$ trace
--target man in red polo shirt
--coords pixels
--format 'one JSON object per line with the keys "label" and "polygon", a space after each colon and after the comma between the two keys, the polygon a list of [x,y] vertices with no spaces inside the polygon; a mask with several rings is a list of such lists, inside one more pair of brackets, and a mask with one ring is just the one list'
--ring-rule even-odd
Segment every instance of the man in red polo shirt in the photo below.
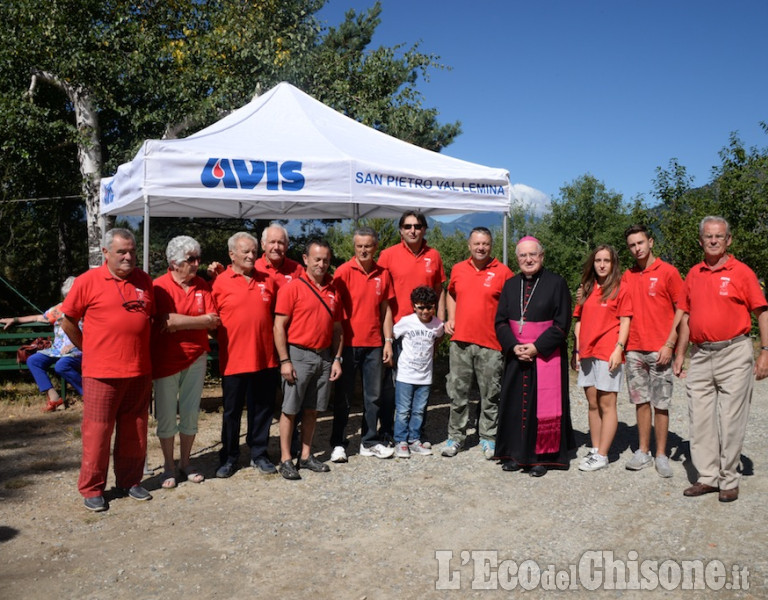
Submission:
{"label": "man in red polo shirt", "polygon": [[[441,257],[438,251],[428,246],[425,240],[427,225],[426,217],[419,211],[410,210],[403,213],[399,220],[400,243],[382,251],[377,264],[389,271],[393,281],[395,297],[390,303],[394,323],[413,312],[410,297],[413,290],[420,286],[433,287],[439,299],[436,316],[445,321],[445,291],[443,287],[446,278]],[[394,392],[395,370],[387,367],[384,376],[380,417],[381,437],[393,441],[394,415]],[[426,448],[432,447],[423,434],[427,415],[425,410],[421,440]],[[393,358],[395,365],[397,356]]]}
{"label": "man in red polo shirt", "polygon": [[465,443],[469,411],[469,395],[474,377],[480,392],[480,413],[478,423],[480,447],[486,459],[494,457],[501,381],[504,363],[494,324],[500,295],[504,284],[514,273],[491,255],[493,242],[491,231],[484,227],[475,227],[468,237],[469,259],[458,263],[452,268],[446,301],[448,319],[445,324],[446,333],[452,337],[450,345],[450,370],[447,380],[447,392],[451,402],[448,427],[448,441],[440,454],[449,457],[455,456]]}
{"label": "man in red polo shirt", "polygon": [[[685,496],[694,497],[718,491],[721,503],[738,500],[740,475],[738,469],[751,400],[754,379],[761,380],[768,375],[768,304],[754,272],[727,252],[732,240],[729,224],[721,217],[707,216],[700,222],[699,242],[704,251],[704,261],[692,267],[686,278],[678,307],[681,317],[674,367],[675,374],[680,376],[689,341],[693,344],[686,382],[689,403],[691,459],[698,473],[698,480],[683,492]],[[750,334],[751,328],[750,311],[758,318],[761,348],[756,364]]]}
{"label": "man in red polo shirt", "polygon": [[[62,327],[73,343],[83,351],[82,375],[83,379],[82,459],[78,487],[87,509],[98,512],[109,508],[104,496],[109,462],[111,436],[115,430],[113,460],[117,487],[136,500],[151,500],[151,495],[140,485],[143,473],[147,442],[148,409],[151,394],[150,321],[155,311],[152,280],[149,275],[136,268],[136,242],[132,233],[124,229],[112,229],[106,233],[102,250],[105,260],[101,267],[87,271],[76,279],[62,306]],[[82,333],[77,325],[83,319]]]}
{"label": "man in red polo shirt", "polygon": [[343,337],[341,322],[343,312],[336,289],[328,272],[332,255],[330,247],[325,240],[314,239],[309,241],[303,257],[307,271],[280,289],[275,310],[274,339],[279,358],[280,372],[283,379],[283,402],[279,425],[281,454],[279,471],[284,478],[293,480],[301,478],[291,456],[291,434],[297,414],[302,411],[301,436],[302,447],[298,463],[298,468],[319,472],[330,471],[328,465],[317,460],[310,452],[318,411],[326,410],[329,402],[330,383],[339,379],[341,372]]}
{"label": "man in red polo shirt", "polygon": [[250,233],[240,232],[233,235],[228,242],[231,265],[217,277],[212,286],[212,294],[221,322],[218,333],[220,370],[222,374],[223,406],[220,464],[215,476],[222,478],[231,477],[238,468],[241,418],[244,404],[248,414],[246,440],[250,451],[252,468],[265,475],[275,474],[276,470],[267,453],[267,447],[274,403],[276,379],[275,370],[277,364],[274,351],[273,324],[273,311],[278,287],[267,274],[254,268],[257,250],[257,241]]}
{"label": "man in red polo shirt", "polygon": [[[666,452],[669,418],[669,409],[673,388],[672,354],[677,338],[676,304],[683,284],[678,269],[653,255],[654,241],[644,225],[633,225],[624,232],[627,245],[635,260],[635,265],[624,272],[620,286],[630,291],[633,313],[626,350],[626,373],[630,401],[635,405],[639,446],[626,465],[627,470],[638,471],[653,464],[660,477],[673,477]],[[655,421],[655,454],[650,453],[651,429]]]}
{"label": "man in red polo shirt", "polygon": [[286,229],[278,223],[272,223],[262,231],[261,240],[262,256],[255,262],[255,268],[268,274],[272,277],[279,288],[300,275],[305,269],[297,262],[285,256],[289,243],[289,237]]}
{"label": "man in red polo shirt", "polygon": [[384,363],[388,363],[392,357],[393,331],[392,313],[388,301],[395,296],[389,272],[378,265],[373,259],[378,247],[378,235],[372,228],[364,227],[356,230],[353,237],[354,257],[336,269],[334,280],[346,317],[342,323],[344,336],[343,373],[336,387],[333,423],[330,444],[332,448],[331,462],[347,462],[345,429],[348,422],[351,402],[354,394],[356,371],[361,373],[364,406],[362,424],[360,456],[374,456],[378,458],[390,458],[394,453],[394,449],[381,443],[377,434]]}

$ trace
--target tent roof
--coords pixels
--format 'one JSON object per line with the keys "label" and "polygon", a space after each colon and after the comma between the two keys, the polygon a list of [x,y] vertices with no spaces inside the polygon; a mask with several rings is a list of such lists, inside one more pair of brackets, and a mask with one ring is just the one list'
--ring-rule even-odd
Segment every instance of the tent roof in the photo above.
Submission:
{"label": "tent roof", "polygon": [[430,215],[479,211],[508,212],[510,197],[509,175],[506,170],[486,167],[420,148],[387,135],[348,118],[287,83],[282,83],[205,129],[181,140],[146,140],[132,161],[120,166],[114,177],[102,179],[101,208],[103,214],[143,215],[145,196],[152,216],[267,218],[352,218],[370,216],[398,217],[405,208],[419,209]]}

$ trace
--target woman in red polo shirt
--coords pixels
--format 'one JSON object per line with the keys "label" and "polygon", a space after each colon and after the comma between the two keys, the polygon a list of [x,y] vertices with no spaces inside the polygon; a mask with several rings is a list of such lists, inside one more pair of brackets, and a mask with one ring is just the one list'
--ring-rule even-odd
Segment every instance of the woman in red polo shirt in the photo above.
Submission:
{"label": "woman in red polo shirt", "polygon": [[153,281],[157,314],[152,331],[152,359],[158,436],[164,456],[164,471],[161,477],[162,488],[176,487],[176,474],[174,460],[174,436],[178,431],[180,440],[179,470],[187,480],[200,484],[205,476],[189,464],[191,451],[197,430],[199,407],[207,363],[209,347],[207,330],[218,328],[220,321],[214,307],[208,283],[196,275],[201,257],[200,243],[188,236],[177,236],[168,243],[166,253],[169,266],[167,273]]}
{"label": "woman in red polo shirt", "polygon": [[600,245],[591,253],[584,266],[581,282],[582,294],[574,312],[575,324],[575,365],[578,369],[578,385],[584,388],[589,406],[588,418],[592,448],[579,465],[581,471],[592,471],[608,467],[608,452],[618,427],[617,404],[617,394],[623,382],[624,349],[628,337],[632,310],[628,291],[620,288],[621,272],[617,252],[611,245]]}

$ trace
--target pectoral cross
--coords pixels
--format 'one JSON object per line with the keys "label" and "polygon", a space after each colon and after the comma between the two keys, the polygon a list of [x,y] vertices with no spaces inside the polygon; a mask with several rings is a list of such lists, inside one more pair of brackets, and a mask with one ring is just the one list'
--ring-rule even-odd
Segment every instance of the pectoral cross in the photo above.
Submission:
{"label": "pectoral cross", "polygon": [[521,317],[518,323],[519,323],[519,332],[521,335],[523,331],[524,319],[525,318]]}

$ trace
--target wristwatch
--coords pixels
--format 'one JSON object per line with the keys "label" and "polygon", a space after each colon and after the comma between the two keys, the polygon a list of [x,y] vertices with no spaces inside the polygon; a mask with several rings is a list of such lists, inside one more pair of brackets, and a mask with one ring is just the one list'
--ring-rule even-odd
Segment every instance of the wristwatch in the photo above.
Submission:
{"label": "wristwatch", "polygon": [[341,365],[343,362],[343,357],[339,356],[335,356],[333,360],[339,362]]}

